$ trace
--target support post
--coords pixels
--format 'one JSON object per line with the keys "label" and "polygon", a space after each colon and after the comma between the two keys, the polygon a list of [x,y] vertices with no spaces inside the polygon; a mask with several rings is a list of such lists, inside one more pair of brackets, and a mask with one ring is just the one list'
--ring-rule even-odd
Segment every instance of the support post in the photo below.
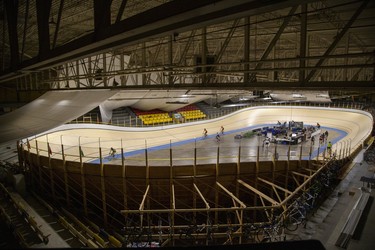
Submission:
{"label": "support post", "polygon": [[86,188],[85,171],[82,157],[83,153],[80,143],[80,136],[79,138],[79,153],[81,177],[81,178],[82,196],[84,212],[84,215],[87,216],[88,214],[87,205]]}
{"label": "support post", "polygon": [[42,191],[42,182],[43,184],[42,180],[43,182],[42,176],[42,172],[41,168],[42,168],[40,164],[40,157],[38,145],[38,141],[35,139],[36,148],[37,156],[37,162],[39,177],[39,187]]}
{"label": "support post", "polygon": [[102,154],[102,149],[103,148],[99,147],[100,165],[100,170],[101,188],[102,204],[103,214],[104,226],[107,227],[108,220],[107,219],[107,212],[106,201],[106,197],[105,178],[105,173],[103,161]]}
{"label": "support post", "polygon": [[48,159],[48,166],[50,178],[51,191],[53,200],[56,200],[55,192],[55,188],[53,172],[53,167],[51,163],[51,154],[50,145],[48,141],[48,136],[47,139],[47,143]]}
{"label": "support post", "polygon": [[[124,209],[128,209],[127,198],[127,187],[126,176],[126,172],[125,159],[123,146],[122,142],[122,138],[121,141],[121,156],[122,174],[122,183],[123,197]],[[127,220],[127,215],[126,213],[124,220],[125,218],[125,223]]]}
{"label": "support post", "polygon": [[[68,173],[66,163],[66,159],[64,149],[64,145],[61,143],[61,149],[63,165],[64,177],[65,191],[65,195],[68,208],[69,207],[71,206],[70,201],[70,195],[69,184]],[[62,141],[62,135],[61,137],[61,141]]]}

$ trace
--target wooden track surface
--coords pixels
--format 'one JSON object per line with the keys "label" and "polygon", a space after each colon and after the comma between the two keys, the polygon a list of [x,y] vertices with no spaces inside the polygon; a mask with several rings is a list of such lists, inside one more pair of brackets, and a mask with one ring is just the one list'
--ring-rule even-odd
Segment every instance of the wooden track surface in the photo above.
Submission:
{"label": "wooden track surface", "polygon": [[[324,127],[335,128],[347,132],[347,134],[341,141],[349,141],[352,149],[359,147],[370,134],[373,126],[373,119],[370,113],[358,110],[294,106],[264,106],[244,109],[228,115],[216,119],[168,126],[141,128],[126,128],[97,125],[85,125],[92,128],[87,128],[81,124],[80,128],[62,130],[37,137],[39,148],[46,147],[46,140],[50,143],[53,152],[59,151],[61,142],[63,143],[67,151],[69,147],[75,148],[76,151],[79,144],[85,148],[85,155],[92,153],[89,151],[97,152],[100,139],[100,146],[107,149],[113,147],[118,149],[122,146],[125,152],[141,149],[148,147],[157,146],[202,137],[203,128],[207,128],[209,135],[214,135],[220,130],[220,126],[224,126],[226,132],[232,131],[251,126],[267,124],[275,124],[279,121],[303,121],[305,125],[315,125],[318,123]],[[71,124],[63,128],[74,127]],[[69,152],[73,154],[77,155],[77,152]],[[31,146],[34,143],[30,140]]]}

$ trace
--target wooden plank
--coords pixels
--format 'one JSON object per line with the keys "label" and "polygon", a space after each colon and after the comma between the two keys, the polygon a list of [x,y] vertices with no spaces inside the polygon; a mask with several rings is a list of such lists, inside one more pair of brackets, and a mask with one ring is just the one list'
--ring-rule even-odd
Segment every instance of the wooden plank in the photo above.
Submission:
{"label": "wooden plank", "polygon": [[246,205],[238,198],[234,195],[222,185],[218,182],[215,183],[222,189],[230,196],[238,203],[242,206],[240,207],[246,207]]}
{"label": "wooden plank", "polygon": [[195,183],[193,183],[194,187],[205,204],[207,209],[208,208],[209,210],[210,206],[209,203],[208,203],[203,195],[200,191],[198,187],[197,187]]}
{"label": "wooden plank", "polygon": [[270,197],[265,194],[261,192],[255,188],[239,179],[237,181],[241,184],[255,193],[261,197],[268,201],[273,205],[278,205],[281,204]]}

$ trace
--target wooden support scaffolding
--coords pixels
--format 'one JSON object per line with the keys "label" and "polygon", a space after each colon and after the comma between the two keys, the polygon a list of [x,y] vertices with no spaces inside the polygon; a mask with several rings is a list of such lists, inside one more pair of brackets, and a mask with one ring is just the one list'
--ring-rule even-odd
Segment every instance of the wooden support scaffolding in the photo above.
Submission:
{"label": "wooden support scaffolding", "polygon": [[[239,179],[236,181],[238,182],[247,188],[255,193],[260,197],[263,198],[268,201],[274,206],[274,205],[278,205],[281,204],[270,197],[265,194],[261,192],[257,189],[253,187],[247,183],[246,183],[243,181]],[[264,204],[263,206],[265,206]]]}

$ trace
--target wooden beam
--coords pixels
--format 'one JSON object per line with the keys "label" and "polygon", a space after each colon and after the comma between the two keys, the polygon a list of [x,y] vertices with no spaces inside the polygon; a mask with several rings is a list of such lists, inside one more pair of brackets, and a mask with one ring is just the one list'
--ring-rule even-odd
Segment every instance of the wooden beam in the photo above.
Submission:
{"label": "wooden beam", "polygon": [[244,186],[258,195],[263,198],[269,201],[273,205],[279,205],[279,202],[276,201],[270,197],[263,193],[258,190],[250,185],[241,180],[237,180],[238,182]]}
{"label": "wooden beam", "polygon": [[291,194],[292,192],[287,189],[284,188],[273,183],[259,177],[257,179],[267,184],[271,185],[271,186],[276,188],[287,193]]}
{"label": "wooden beam", "polygon": [[308,178],[312,177],[304,174],[302,174],[298,172],[292,171],[293,174],[307,178]]}
{"label": "wooden beam", "polygon": [[231,192],[228,190],[222,185],[218,182],[215,183],[230,196],[238,203],[242,206],[240,207],[246,207],[246,205]]}
{"label": "wooden beam", "polygon": [[254,206],[250,207],[214,207],[209,209],[205,208],[198,208],[192,209],[194,208],[178,209],[179,208],[173,209],[159,209],[139,210],[140,209],[132,210],[120,210],[120,213],[125,214],[137,214],[158,213],[167,213],[174,212],[178,213],[183,212],[220,212],[233,211],[242,210],[251,211],[258,210],[271,209],[275,209],[275,206],[267,206],[263,207],[259,206]]}
{"label": "wooden beam", "polygon": [[251,211],[269,209],[275,209],[275,206],[266,206],[262,207],[258,206],[253,206],[255,207],[211,207],[210,209],[204,208],[179,208],[173,209],[169,208],[165,209],[159,209],[139,210],[140,209],[132,210],[120,210],[121,215],[122,214],[140,214],[161,213],[169,213],[173,212],[178,213],[183,213],[190,212],[188,213],[197,212],[219,212],[236,211],[240,210],[241,211],[245,210],[247,211]]}
{"label": "wooden beam", "polygon": [[293,179],[294,179],[298,186],[300,186],[300,184],[295,175],[292,175]]}
{"label": "wooden beam", "polygon": [[175,190],[174,185],[173,183],[171,187],[172,195],[172,208],[175,209],[176,208],[175,205],[176,207],[175,196]]}
{"label": "wooden beam", "polygon": [[300,168],[302,169],[310,172],[314,173],[318,170],[307,168]]}
{"label": "wooden beam", "polygon": [[209,204],[206,200],[203,195],[200,191],[198,187],[197,187],[195,183],[193,183],[195,189],[198,193],[201,198],[205,204],[207,209],[210,209],[210,205]]}
{"label": "wooden beam", "polygon": [[280,203],[282,201],[281,198],[276,189],[273,185],[272,188],[274,191]]}
{"label": "wooden beam", "polygon": [[143,196],[142,202],[141,203],[139,207],[139,210],[143,210],[144,208],[144,204],[149,191],[150,185],[148,185],[146,190]]}

